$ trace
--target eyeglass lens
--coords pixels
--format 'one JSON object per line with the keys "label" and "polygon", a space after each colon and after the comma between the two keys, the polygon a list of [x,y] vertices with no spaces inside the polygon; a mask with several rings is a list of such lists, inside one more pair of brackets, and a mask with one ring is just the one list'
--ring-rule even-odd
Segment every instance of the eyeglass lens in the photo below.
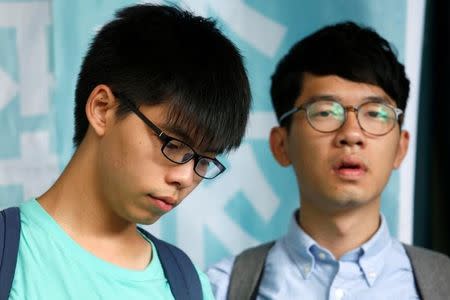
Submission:
{"label": "eyeglass lens", "polygon": [[[370,133],[378,135],[384,134],[390,131],[395,125],[397,119],[395,111],[390,107],[382,103],[376,102],[367,102],[356,108],[358,121],[362,129]],[[311,103],[306,108],[309,124],[316,130],[324,132],[329,132],[337,130],[342,126],[346,119],[346,110],[352,110],[344,107],[339,102],[322,100]]]}

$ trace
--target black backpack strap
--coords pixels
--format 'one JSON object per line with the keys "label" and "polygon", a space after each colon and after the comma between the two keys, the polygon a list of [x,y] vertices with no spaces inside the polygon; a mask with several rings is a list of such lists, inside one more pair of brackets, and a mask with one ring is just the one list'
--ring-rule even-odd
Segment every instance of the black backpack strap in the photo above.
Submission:
{"label": "black backpack strap", "polygon": [[20,236],[20,212],[18,207],[13,207],[0,211],[0,300],[7,300],[11,289],[16,267]]}
{"label": "black backpack strap", "polygon": [[190,299],[195,300],[203,300],[203,295],[202,288],[199,276],[192,262],[189,258],[183,251],[176,247],[155,237],[143,229],[138,227],[141,233],[142,233],[153,242],[156,248],[166,277],[169,283],[172,294],[176,300],[186,300]]}
{"label": "black backpack strap", "polygon": [[266,259],[269,251],[275,243],[275,241],[270,242],[256,247],[250,248],[244,251],[236,257],[232,270],[227,295],[227,300],[245,300],[256,299],[258,289],[263,272]]}
{"label": "black backpack strap", "polygon": [[449,283],[450,277],[450,258],[443,254],[433,251],[418,247],[411,246],[403,244],[412,266],[415,280],[416,286],[421,297],[421,299],[449,299],[450,295],[450,287]]}

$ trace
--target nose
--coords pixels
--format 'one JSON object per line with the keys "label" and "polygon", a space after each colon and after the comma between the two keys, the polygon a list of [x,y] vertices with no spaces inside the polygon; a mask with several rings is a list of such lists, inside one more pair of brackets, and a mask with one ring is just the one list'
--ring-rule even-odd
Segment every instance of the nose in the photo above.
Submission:
{"label": "nose", "polygon": [[183,164],[179,164],[168,166],[168,170],[166,174],[166,182],[172,185],[176,185],[179,188],[183,188],[188,187],[200,180],[199,176],[195,173],[194,168],[195,163],[193,159],[188,162]]}
{"label": "nose", "polygon": [[335,143],[337,147],[342,147],[346,146],[351,147],[357,146],[362,147],[365,145],[365,136],[363,131],[359,124],[357,117],[357,111],[352,107],[347,108],[347,117],[345,122],[342,126],[337,132],[335,139]]}

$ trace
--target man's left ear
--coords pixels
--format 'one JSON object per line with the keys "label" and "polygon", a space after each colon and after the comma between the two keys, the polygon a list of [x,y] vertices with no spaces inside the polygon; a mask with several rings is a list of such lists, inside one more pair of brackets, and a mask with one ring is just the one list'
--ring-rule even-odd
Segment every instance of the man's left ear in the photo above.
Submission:
{"label": "man's left ear", "polygon": [[402,130],[400,134],[400,138],[397,150],[396,156],[394,162],[394,166],[393,164],[394,169],[398,169],[400,167],[401,163],[406,155],[408,150],[410,136],[408,131],[404,130]]}

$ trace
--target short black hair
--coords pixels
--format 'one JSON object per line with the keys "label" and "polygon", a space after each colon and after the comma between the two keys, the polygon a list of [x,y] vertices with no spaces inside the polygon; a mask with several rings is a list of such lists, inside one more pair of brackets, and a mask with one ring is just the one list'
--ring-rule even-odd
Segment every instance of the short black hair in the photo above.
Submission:
{"label": "short black hair", "polygon": [[[396,103],[400,109],[405,110],[409,93],[409,80],[406,76],[404,66],[398,60],[390,44],[371,28],[360,26],[351,21],[327,26],[297,42],[280,61],[272,77],[271,92],[272,103],[278,120],[282,114],[293,108],[294,103],[301,93],[303,74],[308,73],[319,76],[330,75],[336,75],[351,81],[371,84],[381,87]],[[289,127],[291,118],[286,118],[280,125]]]}
{"label": "short black hair", "polygon": [[168,125],[183,129],[188,136],[200,147],[211,149],[218,153],[226,152],[240,145],[244,135],[251,102],[250,88],[242,56],[234,44],[219,31],[214,20],[196,16],[175,6],[144,4],[138,4],[117,11],[114,19],[102,27],[93,40],[81,66],[75,93],[75,132],[73,140],[76,148],[81,144],[89,125],[85,112],[85,105],[90,94],[97,85],[102,84],[108,85],[119,100],[117,114],[120,118],[131,112],[128,105],[120,99],[120,95],[125,95],[137,105],[152,105],[167,104],[169,109],[167,119]]}

